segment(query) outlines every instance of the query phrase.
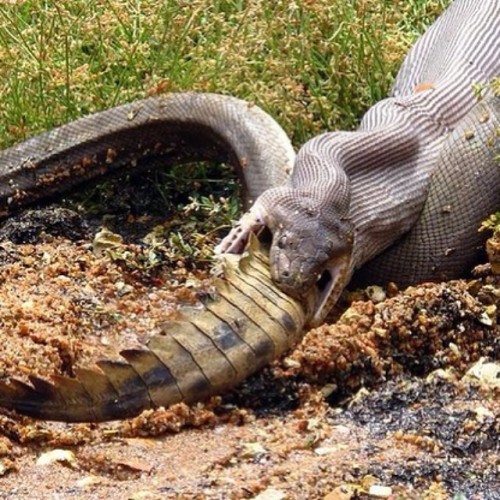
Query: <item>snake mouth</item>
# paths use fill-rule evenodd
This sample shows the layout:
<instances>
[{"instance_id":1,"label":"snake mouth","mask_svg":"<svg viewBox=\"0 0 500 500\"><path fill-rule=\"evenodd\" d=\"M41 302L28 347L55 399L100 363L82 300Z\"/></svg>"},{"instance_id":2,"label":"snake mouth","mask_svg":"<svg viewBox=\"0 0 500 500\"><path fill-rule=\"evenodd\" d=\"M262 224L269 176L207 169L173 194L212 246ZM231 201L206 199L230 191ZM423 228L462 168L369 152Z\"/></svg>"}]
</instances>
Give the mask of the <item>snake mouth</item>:
<instances>
[{"instance_id":1,"label":"snake mouth","mask_svg":"<svg viewBox=\"0 0 500 500\"><path fill-rule=\"evenodd\" d=\"M310 324L314 327L320 325L324 320L328 313L336 303L345 285L345 277L347 273L347 266L342 262L337 261L331 265L320 274L316 282L315 286L317 294L316 302L313 315Z\"/></svg>"},{"instance_id":2,"label":"snake mouth","mask_svg":"<svg viewBox=\"0 0 500 500\"><path fill-rule=\"evenodd\" d=\"M326 315L326 311L331 293L335 286L335 278L331 271L327 269L320 274L316 283L317 297L313 315L311 322L312 326L318 326L323 320Z\"/></svg>"}]
</instances>

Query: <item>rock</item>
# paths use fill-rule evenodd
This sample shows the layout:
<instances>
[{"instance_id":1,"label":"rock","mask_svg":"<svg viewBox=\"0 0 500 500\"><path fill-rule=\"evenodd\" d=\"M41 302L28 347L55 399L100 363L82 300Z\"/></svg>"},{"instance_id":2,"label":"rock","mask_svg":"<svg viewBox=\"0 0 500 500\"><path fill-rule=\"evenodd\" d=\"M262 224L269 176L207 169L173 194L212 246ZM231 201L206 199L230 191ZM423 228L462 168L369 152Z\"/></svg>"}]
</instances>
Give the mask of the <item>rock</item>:
<instances>
[{"instance_id":1,"label":"rock","mask_svg":"<svg viewBox=\"0 0 500 500\"><path fill-rule=\"evenodd\" d=\"M375 484L369 488L368 494L373 497L378 498L387 498L391 496L392 494L392 489L391 487Z\"/></svg>"},{"instance_id":2,"label":"rock","mask_svg":"<svg viewBox=\"0 0 500 500\"><path fill-rule=\"evenodd\" d=\"M323 500L352 500L354 493L354 489L349 485L343 485L336 488L326 495Z\"/></svg>"},{"instance_id":3,"label":"rock","mask_svg":"<svg viewBox=\"0 0 500 500\"><path fill-rule=\"evenodd\" d=\"M71 467L76 467L76 458L73 452L69 450L55 449L48 452L41 454L37 460L36 465L41 466L50 465L56 462L60 462Z\"/></svg>"},{"instance_id":4,"label":"rock","mask_svg":"<svg viewBox=\"0 0 500 500\"><path fill-rule=\"evenodd\" d=\"M466 378L478 380L483 385L492 389L500 389L500 363L488 362L484 358L482 358L472 366L466 373Z\"/></svg>"},{"instance_id":5,"label":"rock","mask_svg":"<svg viewBox=\"0 0 500 500\"><path fill-rule=\"evenodd\" d=\"M342 445L338 445L335 447L331 446L327 446L319 447L314 450L314 453L319 456L328 455L345 448L346 447Z\"/></svg>"},{"instance_id":6,"label":"rock","mask_svg":"<svg viewBox=\"0 0 500 500\"><path fill-rule=\"evenodd\" d=\"M100 484L103 482L103 478L98 476L92 475L90 476L86 476L80 479L76 482L76 486L79 488L83 488L95 486Z\"/></svg>"},{"instance_id":7,"label":"rock","mask_svg":"<svg viewBox=\"0 0 500 500\"><path fill-rule=\"evenodd\" d=\"M263 447L260 443L254 442L243 443L243 449L240 457L247 458L254 458L265 454L268 452L266 448Z\"/></svg>"},{"instance_id":8,"label":"rock","mask_svg":"<svg viewBox=\"0 0 500 500\"><path fill-rule=\"evenodd\" d=\"M265 490L259 494L255 497L254 496L254 500L283 500L287 497L284 491L270 488Z\"/></svg>"},{"instance_id":9,"label":"rock","mask_svg":"<svg viewBox=\"0 0 500 500\"><path fill-rule=\"evenodd\" d=\"M381 302L386 299L386 293L382 287L374 285L375 286L370 286L366 288L366 293L369 299L373 301L374 303L378 303Z\"/></svg>"}]
</instances>

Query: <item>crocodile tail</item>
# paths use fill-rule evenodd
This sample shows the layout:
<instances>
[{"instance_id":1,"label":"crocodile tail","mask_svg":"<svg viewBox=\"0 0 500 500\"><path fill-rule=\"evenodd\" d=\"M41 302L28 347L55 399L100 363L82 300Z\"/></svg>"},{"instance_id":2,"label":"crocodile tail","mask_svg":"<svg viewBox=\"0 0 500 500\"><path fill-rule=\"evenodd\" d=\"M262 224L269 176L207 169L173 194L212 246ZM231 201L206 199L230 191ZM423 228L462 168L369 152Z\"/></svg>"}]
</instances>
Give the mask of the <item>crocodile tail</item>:
<instances>
[{"instance_id":1,"label":"crocodile tail","mask_svg":"<svg viewBox=\"0 0 500 500\"><path fill-rule=\"evenodd\" d=\"M75 377L55 376L50 382L34 376L29 377L30 384L15 379L0 383L0 406L37 418L73 422L115 420L133 416L148 408L164 407L183 401L189 403L202 400L232 388L276 357L284 353L300 339L307 319L303 306L279 290L272 282L266 255L252 237L249 248L244 255L225 255L221 257L222 274L215 281L215 292L201 308L184 308L176 320L164 322L161 333L151 337L144 349L121 350L122 361L103 360L97 363L98 369L75 368Z\"/></svg>"},{"instance_id":2,"label":"crocodile tail","mask_svg":"<svg viewBox=\"0 0 500 500\"><path fill-rule=\"evenodd\" d=\"M98 363L101 370L75 369L76 378L72 378L58 375L54 376L50 382L34 376L28 376L31 385L15 379L0 382L0 405L8 409L15 410L19 413L41 419L73 422L90 421L102 421L129 417L149 407L149 402L145 391L131 365L120 361L104 361Z\"/></svg>"}]
</instances>

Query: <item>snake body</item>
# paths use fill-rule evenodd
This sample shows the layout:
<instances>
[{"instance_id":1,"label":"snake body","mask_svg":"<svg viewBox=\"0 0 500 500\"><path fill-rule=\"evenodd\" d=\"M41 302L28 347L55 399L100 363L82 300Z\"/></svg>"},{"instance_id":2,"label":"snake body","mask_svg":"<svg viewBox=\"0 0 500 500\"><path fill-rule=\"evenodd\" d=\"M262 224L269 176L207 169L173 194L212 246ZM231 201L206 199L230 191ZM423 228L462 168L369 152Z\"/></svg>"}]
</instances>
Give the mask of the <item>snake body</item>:
<instances>
[{"instance_id":1,"label":"snake body","mask_svg":"<svg viewBox=\"0 0 500 500\"><path fill-rule=\"evenodd\" d=\"M358 131L326 133L313 138L299 150L290 182L264 193L221 245L220 251L236 251L249 233L262 225L270 227L274 235L271 262L274 280L289 293L300 297L314 286L324 287L323 299L317 310L314 322L321 321L357 269L372 260L365 268L364 275L375 281L393 280L402 284L424 280L456 277L471 265L476 249L481 242L476 230L485 215L497 209L500 201L500 170L493 160L498 153L498 99L487 87L486 83L500 74L500 1L456 0L417 42L402 65L390 97L376 104L365 114ZM411 232L397 245L383 253L412 228ZM485 84L479 104L476 88Z\"/></svg>"},{"instance_id":2,"label":"snake body","mask_svg":"<svg viewBox=\"0 0 500 500\"><path fill-rule=\"evenodd\" d=\"M244 186L244 200L247 205L265 190L282 183L289 177L295 156L290 140L275 120L257 106L236 98L216 94L188 92L170 94L126 104L85 117L47 132L0 152L0 217L5 217L32 202L70 189L85 181L111 173L121 173L168 166L195 161L208 161L227 162L233 166Z\"/></svg>"},{"instance_id":3,"label":"snake body","mask_svg":"<svg viewBox=\"0 0 500 500\"><path fill-rule=\"evenodd\" d=\"M265 225L274 233L270 259L273 279L285 292L301 298L315 286L323 291L313 321L319 324L354 274L362 265L364 278L374 281L393 280L402 284L429 279L456 277L470 266L481 240L475 231L483 218L498 208L500 185L499 169L492 166L497 153L498 99L486 84L500 74L500 0L456 0L417 42L403 63L390 96L369 109L357 131L325 133L310 140L295 154L286 134L271 117L258 108L237 99L214 94L181 93L132 103L86 117L0 152L0 217L32 201L68 189L86 180L114 170L149 168L199 159L232 162L246 190L245 203L250 209L218 248L219 252L240 252L250 233ZM479 103L477 88L484 85Z\"/></svg>"},{"instance_id":4,"label":"snake body","mask_svg":"<svg viewBox=\"0 0 500 500\"><path fill-rule=\"evenodd\" d=\"M403 282L457 275L467 268L480 242L477 231L480 221L499 207L500 195L500 98L486 84L500 73L500 0L456 0L411 50L398 76L391 96L369 110L357 131L326 133L311 140L295 155L288 138L274 120L257 107L231 97L209 94L177 94L136 102L86 117L0 152L0 215L6 216L30 202L70 188L83 181L113 171L164 166L197 159L220 160L233 164L245 187L249 210L219 247L219 252L239 252L252 232L267 224L273 235L269 260L256 249L239 256L224 255L225 274L216 284L216 296L200 311L184 311L178 320L166 323L164 334L152 336L143 348L123 351L124 361L99 361L100 370L75 368L76 378L56 376L52 383L30 376L30 385L17 380L0 381L0 405L35 417L68 421L103 420L132 416L146 408L198 400L230 388L292 346L301 336L307 323L320 323L358 267L370 278ZM485 84L479 101L473 85Z\"/></svg>"}]
</instances>

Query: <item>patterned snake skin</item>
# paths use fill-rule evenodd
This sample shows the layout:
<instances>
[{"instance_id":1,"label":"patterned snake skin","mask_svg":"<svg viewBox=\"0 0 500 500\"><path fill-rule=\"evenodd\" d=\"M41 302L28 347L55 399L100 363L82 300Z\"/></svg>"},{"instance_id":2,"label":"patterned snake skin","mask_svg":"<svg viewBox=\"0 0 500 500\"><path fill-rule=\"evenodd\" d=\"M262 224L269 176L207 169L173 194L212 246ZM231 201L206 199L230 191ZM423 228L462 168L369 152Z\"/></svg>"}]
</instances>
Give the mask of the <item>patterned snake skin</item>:
<instances>
[{"instance_id":1,"label":"patterned snake skin","mask_svg":"<svg viewBox=\"0 0 500 500\"><path fill-rule=\"evenodd\" d=\"M411 50L399 74L391 96L368 111L357 131L324 134L311 140L295 155L286 135L271 117L255 106L231 97L209 94L177 94L136 102L90 116L53 130L0 153L0 214L5 216L30 201L58 192L109 171L165 166L195 159L224 160L234 165L246 188L248 205L255 203L218 249L238 253L247 239L251 240L244 255L222 255L221 277L214 279L215 293L199 308L187 308L139 347L121 351L122 360L100 360L97 368L75 368L75 378L57 374L50 381L29 375L29 383L16 379L0 380L0 406L39 418L68 421L101 421L132 416L147 408L166 406L182 401L194 402L229 389L293 346L301 338L310 321L320 323L358 267L369 280L394 280L400 283L455 276L468 269L482 240L476 231L482 219L500 206L500 98L488 83L500 73L500 0L457 0ZM273 234L269 260L250 233L267 224ZM295 168L286 184L295 158Z\"/></svg>"},{"instance_id":2,"label":"patterned snake skin","mask_svg":"<svg viewBox=\"0 0 500 500\"><path fill-rule=\"evenodd\" d=\"M246 189L246 205L251 207L216 251L240 253L250 233L267 225L273 234L270 258L273 280L286 292L297 298L320 295L312 323L321 322L355 272L364 266L357 278L373 282L393 280L401 284L457 276L469 269L483 241L476 231L481 221L500 206L499 129L499 99L488 82L500 75L500 0L456 0L411 49L397 77L391 96L369 109L357 131L325 133L312 139L295 155L287 136L273 119L257 107L228 96L195 93L175 94L135 102L85 117L0 152L0 216L6 216L30 202L64 190L109 172L163 166L200 159L225 161L234 165Z\"/></svg>"},{"instance_id":3,"label":"patterned snake skin","mask_svg":"<svg viewBox=\"0 0 500 500\"><path fill-rule=\"evenodd\" d=\"M399 73L390 97L373 106L365 115L357 131L328 133L315 137L303 146L298 154L289 184L264 192L217 249L221 252L238 252L249 233L266 224L272 231L271 265L274 281L291 295L302 296L313 286L322 287L322 297L313 322L319 323L337 299L355 271L367 262L360 277L375 282L392 280L404 285L417 281L455 277L469 269L482 242L477 230L483 218L500 207L500 169L498 165L500 101L487 84L500 74L500 0L456 0L419 40L409 53Z\"/></svg>"}]
</instances>

